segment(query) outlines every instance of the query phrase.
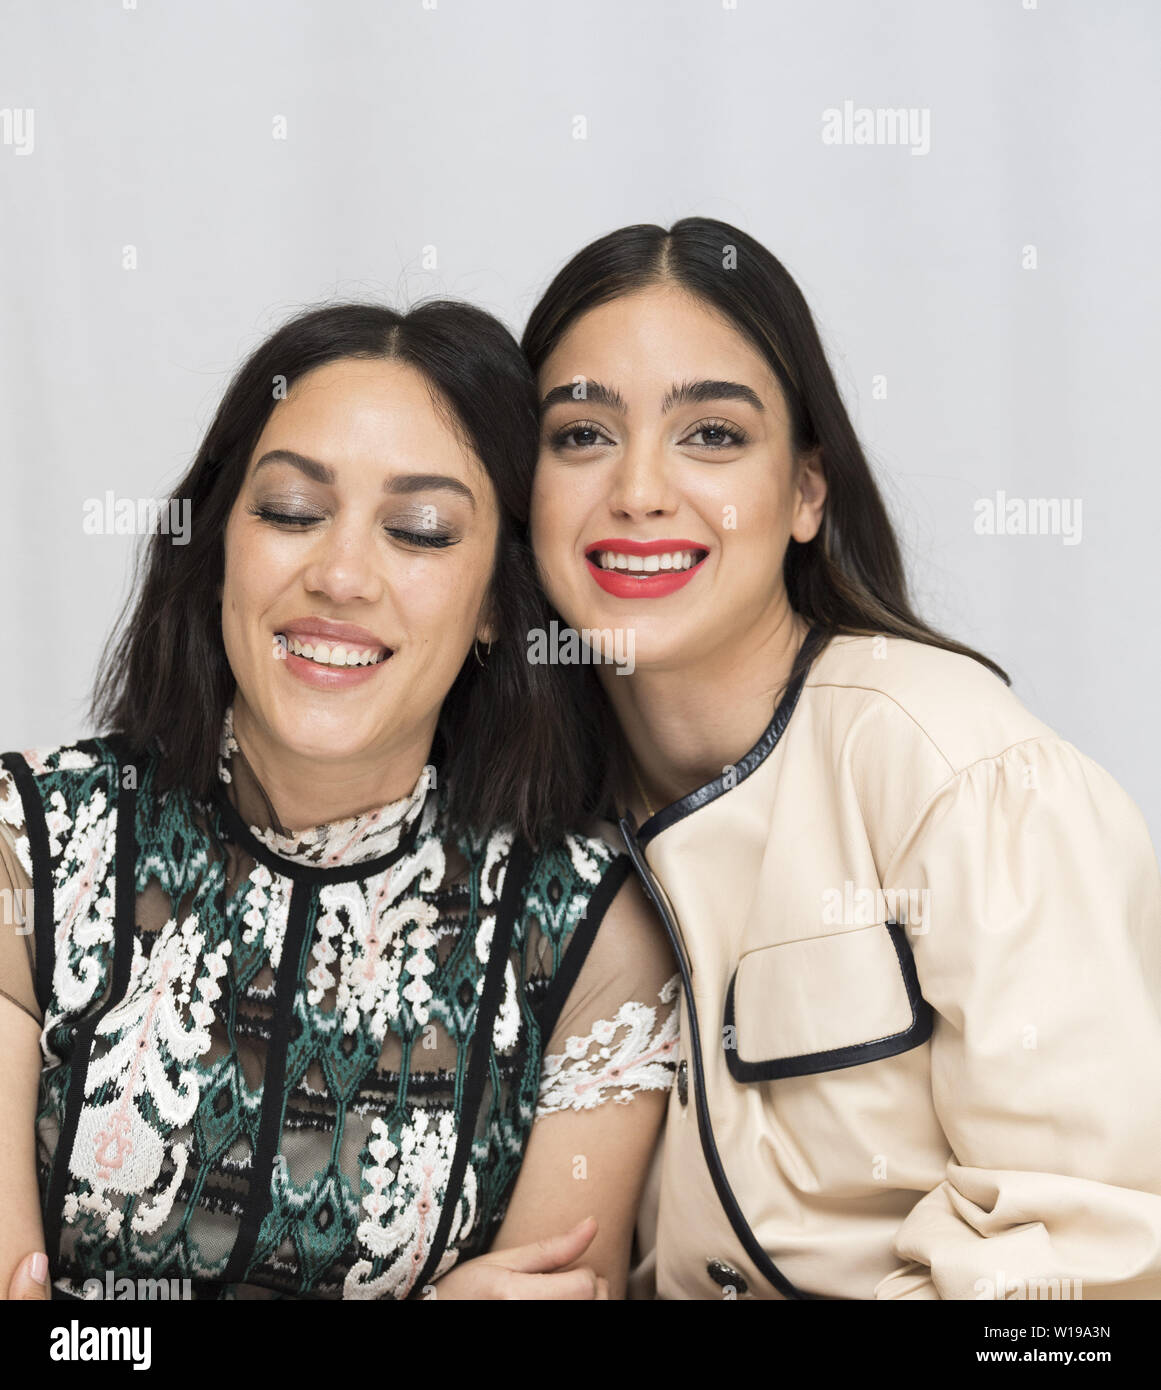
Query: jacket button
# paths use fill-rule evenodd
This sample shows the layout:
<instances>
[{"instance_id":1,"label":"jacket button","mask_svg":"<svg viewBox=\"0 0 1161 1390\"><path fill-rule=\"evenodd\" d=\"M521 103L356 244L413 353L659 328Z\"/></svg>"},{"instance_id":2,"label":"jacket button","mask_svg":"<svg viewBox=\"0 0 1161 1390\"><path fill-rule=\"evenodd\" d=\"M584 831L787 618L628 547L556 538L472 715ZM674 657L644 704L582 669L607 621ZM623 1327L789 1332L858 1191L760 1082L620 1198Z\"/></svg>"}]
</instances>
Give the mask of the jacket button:
<instances>
[{"instance_id":1,"label":"jacket button","mask_svg":"<svg viewBox=\"0 0 1161 1390\"><path fill-rule=\"evenodd\" d=\"M717 1259L707 1262L707 1273L712 1280L722 1288L733 1287L739 1295L748 1292L748 1286L743 1276L732 1267Z\"/></svg>"},{"instance_id":2,"label":"jacket button","mask_svg":"<svg viewBox=\"0 0 1161 1390\"><path fill-rule=\"evenodd\" d=\"M677 1089L679 1100L682 1106L688 1105L688 1083L687 1064L684 1059L680 1061L677 1070Z\"/></svg>"}]
</instances>

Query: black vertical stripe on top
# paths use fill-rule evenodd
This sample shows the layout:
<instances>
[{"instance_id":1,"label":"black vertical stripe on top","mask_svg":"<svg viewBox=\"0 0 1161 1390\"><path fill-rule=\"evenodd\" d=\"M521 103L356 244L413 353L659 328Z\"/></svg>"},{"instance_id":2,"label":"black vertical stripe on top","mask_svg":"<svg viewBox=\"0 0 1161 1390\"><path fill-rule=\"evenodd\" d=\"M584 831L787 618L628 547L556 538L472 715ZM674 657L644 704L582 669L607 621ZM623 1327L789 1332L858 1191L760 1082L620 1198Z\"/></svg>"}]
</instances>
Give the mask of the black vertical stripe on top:
<instances>
[{"instance_id":1,"label":"black vertical stripe on top","mask_svg":"<svg viewBox=\"0 0 1161 1390\"><path fill-rule=\"evenodd\" d=\"M114 856L114 944L111 982L104 1005L76 1027L73 1042L72 1062L63 1123L54 1154L44 1213L45 1250L51 1270L58 1261L64 1198L68 1180L70 1158L85 1097L85 1083L96 1030L107 1012L122 1000L128 985L133 955L136 912L136 785L126 787L120 763L109 769L118 780ZM45 865L51 883L51 863L46 858Z\"/></svg>"},{"instance_id":2,"label":"black vertical stripe on top","mask_svg":"<svg viewBox=\"0 0 1161 1390\"><path fill-rule=\"evenodd\" d=\"M225 1285L243 1282L254 1253L262 1222L272 1204L270 1184L275 1157L279 1149L286 1100L285 1087L290 1029L299 983L299 975L309 909L315 890L309 883L295 881L292 889L281 955L275 981L275 1005L264 1077L258 1137L253 1159L250 1181L237 1236L222 1277Z\"/></svg>"},{"instance_id":3,"label":"black vertical stripe on top","mask_svg":"<svg viewBox=\"0 0 1161 1390\"><path fill-rule=\"evenodd\" d=\"M54 898L50 843L42 800L38 792L28 763L19 752L3 754L3 763L10 772L22 800L32 869L33 911L35 954L35 995L43 1019L46 1015L50 1000L54 962Z\"/></svg>"},{"instance_id":4,"label":"black vertical stripe on top","mask_svg":"<svg viewBox=\"0 0 1161 1390\"><path fill-rule=\"evenodd\" d=\"M590 898L580 922L574 929L563 958L542 999L538 1011L537 1024L544 1048L548 1044L566 1002L585 962L612 900L632 872L631 860L623 853L614 860Z\"/></svg>"},{"instance_id":5,"label":"black vertical stripe on top","mask_svg":"<svg viewBox=\"0 0 1161 1390\"><path fill-rule=\"evenodd\" d=\"M428 1257L408 1294L409 1299L421 1295L443 1255L469 1154L475 1138L475 1127L492 1051L493 1032L516 918L533 861L532 851L525 841L519 839L513 846L505 871L505 880L492 937L484 984L470 1040L471 1054L458 1120L457 1142L437 1226Z\"/></svg>"}]
</instances>

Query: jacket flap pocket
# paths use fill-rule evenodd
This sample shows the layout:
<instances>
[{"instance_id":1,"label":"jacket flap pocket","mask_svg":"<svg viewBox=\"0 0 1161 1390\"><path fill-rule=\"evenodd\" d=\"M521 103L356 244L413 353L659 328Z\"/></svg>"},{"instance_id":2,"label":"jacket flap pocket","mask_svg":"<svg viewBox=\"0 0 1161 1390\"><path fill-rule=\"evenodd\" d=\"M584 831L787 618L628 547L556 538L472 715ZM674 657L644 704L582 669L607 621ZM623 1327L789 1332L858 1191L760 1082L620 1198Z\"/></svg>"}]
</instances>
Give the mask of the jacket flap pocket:
<instances>
[{"instance_id":1,"label":"jacket flap pocket","mask_svg":"<svg viewBox=\"0 0 1161 1390\"><path fill-rule=\"evenodd\" d=\"M743 1083L793 1077L848 1067L895 1055L927 1042L932 1030L932 1010L923 998L905 928L892 922L757 948L743 956L728 987L724 1019L724 1045L730 1074Z\"/></svg>"}]
</instances>

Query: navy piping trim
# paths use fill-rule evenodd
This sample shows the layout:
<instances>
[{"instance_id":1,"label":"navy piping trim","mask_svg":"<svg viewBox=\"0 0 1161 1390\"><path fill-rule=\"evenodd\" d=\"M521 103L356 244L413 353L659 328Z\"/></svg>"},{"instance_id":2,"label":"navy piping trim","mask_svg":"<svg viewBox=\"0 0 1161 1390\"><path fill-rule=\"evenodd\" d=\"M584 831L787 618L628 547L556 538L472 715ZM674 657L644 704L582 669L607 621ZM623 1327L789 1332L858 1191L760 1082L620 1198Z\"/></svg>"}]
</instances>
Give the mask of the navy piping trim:
<instances>
[{"instance_id":1,"label":"navy piping trim","mask_svg":"<svg viewBox=\"0 0 1161 1390\"><path fill-rule=\"evenodd\" d=\"M699 1028L689 969L676 928L651 870L638 843L630 819L622 818L620 827L635 868L648 895L658 911L668 934L681 971L690 1039L695 1107L702 1150L717 1196L734 1232L746 1253L760 1273L788 1300L813 1300L816 1296L799 1289L784 1276L758 1241L743 1214L726 1176L714 1137L708 1109Z\"/></svg>"},{"instance_id":2,"label":"navy piping trim","mask_svg":"<svg viewBox=\"0 0 1161 1390\"><path fill-rule=\"evenodd\" d=\"M830 635L824 628L812 627L803 641L800 656L805 652L807 665L797 678L788 685L766 729L757 743L738 761L728 782L724 774L656 812L643 823L636 833L638 845L645 845L657 835L727 792L756 771L777 745L795 709L809 670Z\"/></svg>"},{"instance_id":3,"label":"navy piping trim","mask_svg":"<svg viewBox=\"0 0 1161 1390\"><path fill-rule=\"evenodd\" d=\"M742 1083L758 1082L816 1074L881 1060L911 1050L927 1042L933 1030L934 1015L930 1004L922 997L915 964L902 924L886 923L905 984L912 1015L911 1022L905 1030L878 1039L816 1052L760 1061L746 1061L741 1058L737 1047L731 1048L723 1044L728 1069L734 1079ZM723 1018L724 1028L735 1030L735 969L728 987Z\"/></svg>"}]
</instances>

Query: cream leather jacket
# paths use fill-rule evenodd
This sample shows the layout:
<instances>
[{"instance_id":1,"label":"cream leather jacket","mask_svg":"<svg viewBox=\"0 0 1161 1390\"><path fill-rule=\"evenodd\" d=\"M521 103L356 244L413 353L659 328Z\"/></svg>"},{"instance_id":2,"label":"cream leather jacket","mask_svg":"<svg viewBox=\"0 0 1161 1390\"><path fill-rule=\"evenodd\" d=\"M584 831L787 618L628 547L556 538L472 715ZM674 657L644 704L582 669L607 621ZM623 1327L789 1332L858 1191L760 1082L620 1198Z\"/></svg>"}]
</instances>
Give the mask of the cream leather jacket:
<instances>
[{"instance_id":1,"label":"cream leather jacket","mask_svg":"<svg viewBox=\"0 0 1161 1390\"><path fill-rule=\"evenodd\" d=\"M761 741L726 775L624 832L638 871L664 918L683 974L680 1064L640 1221L632 1297L916 1299L1161 1297L1161 878L1141 813L1108 774L1028 713L997 677L975 661L928 646L884 637L836 637L785 695Z\"/></svg>"}]
</instances>

